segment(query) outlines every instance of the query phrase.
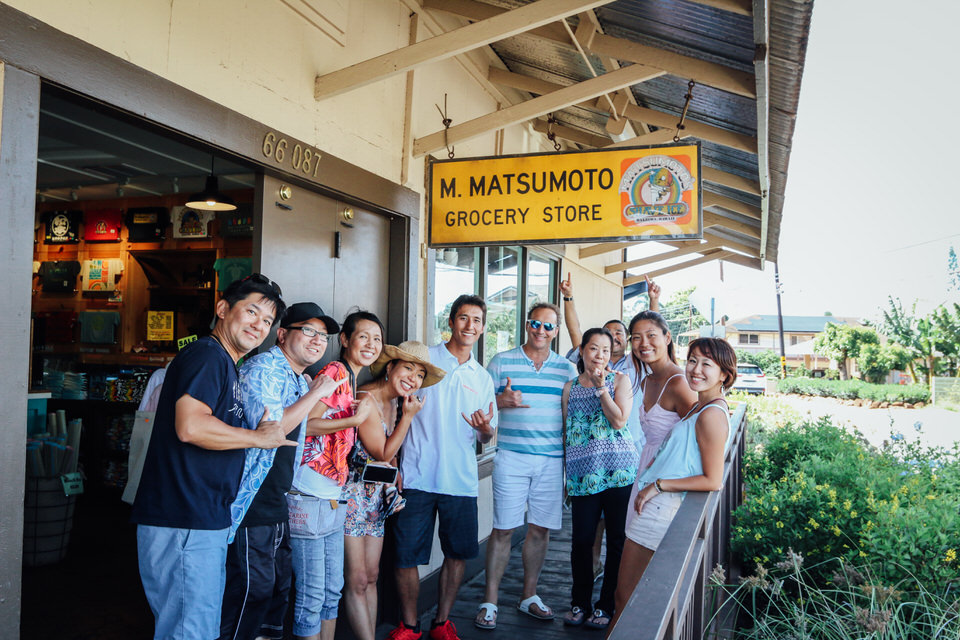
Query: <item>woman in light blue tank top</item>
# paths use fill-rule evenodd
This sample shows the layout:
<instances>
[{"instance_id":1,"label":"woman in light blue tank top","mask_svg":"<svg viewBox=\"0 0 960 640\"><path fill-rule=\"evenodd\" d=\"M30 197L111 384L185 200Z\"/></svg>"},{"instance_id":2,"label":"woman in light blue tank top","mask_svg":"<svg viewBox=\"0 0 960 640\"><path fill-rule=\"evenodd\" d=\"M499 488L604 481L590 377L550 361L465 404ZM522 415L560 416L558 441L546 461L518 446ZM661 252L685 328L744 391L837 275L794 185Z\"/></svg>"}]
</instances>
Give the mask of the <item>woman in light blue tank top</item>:
<instances>
[{"instance_id":1,"label":"woman in light blue tank top","mask_svg":"<svg viewBox=\"0 0 960 640\"><path fill-rule=\"evenodd\" d=\"M698 396L698 402L673 429L662 445L652 463L638 477L639 490L631 507L637 515L627 528L626 535L630 542L624 546L615 598L618 615L632 594L678 509L686 491L716 491L722 484L724 454L729 432L729 416L723 393L735 382L737 375L736 356L732 347L725 340L714 338L701 338L690 343L685 370L689 386Z\"/></svg>"}]
</instances>

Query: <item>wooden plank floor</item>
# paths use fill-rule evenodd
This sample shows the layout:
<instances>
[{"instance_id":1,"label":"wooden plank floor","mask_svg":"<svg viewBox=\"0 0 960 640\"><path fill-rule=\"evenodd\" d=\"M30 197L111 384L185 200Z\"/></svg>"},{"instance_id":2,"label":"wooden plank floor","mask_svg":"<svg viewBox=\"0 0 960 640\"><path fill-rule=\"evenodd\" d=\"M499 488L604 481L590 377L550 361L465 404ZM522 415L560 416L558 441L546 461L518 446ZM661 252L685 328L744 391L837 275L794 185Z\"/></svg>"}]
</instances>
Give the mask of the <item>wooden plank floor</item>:
<instances>
[{"instance_id":1,"label":"wooden plank floor","mask_svg":"<svg viewBox=\"0 0 960 640\"><path fill-rule=\"evenodd\" d=\"M562 530L552 532L544 567L539 582L538 592L545 603L553 609L557 617L551 621L540 621L519 612L515 607L521 596L523 575L520 544L512 550L510 560L501 585L497 628L493 631L477 629L473 623L478 606L483 600L485 580L485 571L465 583L460 590L451 617L457 629L458 635L464 640L508 640L524 638L528 640L544 640L578 638L602 640L606 632L584 628L564 627L561 617L570 607L571 572L569 559L571 536L571 520L569 511L564 511ZM594 600L599 596L600 580L594 584ZM427 614L421 619L427 626L433 615Z\"/></svg>"}]
</instances>

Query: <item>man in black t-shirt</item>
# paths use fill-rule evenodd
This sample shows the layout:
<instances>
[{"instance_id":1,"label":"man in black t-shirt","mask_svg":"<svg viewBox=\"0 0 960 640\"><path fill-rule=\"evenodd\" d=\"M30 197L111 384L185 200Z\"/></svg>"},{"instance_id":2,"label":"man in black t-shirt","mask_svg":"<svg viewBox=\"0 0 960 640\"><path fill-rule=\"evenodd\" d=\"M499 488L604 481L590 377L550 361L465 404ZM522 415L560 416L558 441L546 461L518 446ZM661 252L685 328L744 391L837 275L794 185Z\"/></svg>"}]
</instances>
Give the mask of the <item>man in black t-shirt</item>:
<instances>
[{"instance_id":1,"label":"man in black t-shirt","mask_svg":"<svg viewBox=\"0 0 960 640\"><path fill-rule=\"evenodd\" d=\"M220 638L224 640L282 639L292 573L292 561L286 495L292 484L299 449L281 448L275 452L248 450L244 475L233 509L233 526L240 525L227 551L226 582L221 615ZM314 302L301 302L288 307L277 333L277 344L269 350L251 358L241 368L241 393L248 426L255 426L252 417L267 412L278 419L290 439L302 442L309 413L321 399L331 395L339 384L322 375L309 382L303 371L323 358L330 335L339 333L339 325Z\"/></svg>"},{"instance_id":2,"label":"man in black t-shirt","mask_svg":"<svg viewBox=\"0 0 960 640\"><path fill-rule=\"evenodd\" d=\"M283 425L264 412L256 429L245 429L236 361L260 345L285 309L278 286L258 273L229 286L216 306L216 323L211 335L189 344L174 359L167 370L132 515L137 527L139 569L144 589L156 621L155 638L194 640L218 637L231 504L235 498L242 473L246 447L269 449L297 443L287 440Z\"/></svg>"}]
</instances>

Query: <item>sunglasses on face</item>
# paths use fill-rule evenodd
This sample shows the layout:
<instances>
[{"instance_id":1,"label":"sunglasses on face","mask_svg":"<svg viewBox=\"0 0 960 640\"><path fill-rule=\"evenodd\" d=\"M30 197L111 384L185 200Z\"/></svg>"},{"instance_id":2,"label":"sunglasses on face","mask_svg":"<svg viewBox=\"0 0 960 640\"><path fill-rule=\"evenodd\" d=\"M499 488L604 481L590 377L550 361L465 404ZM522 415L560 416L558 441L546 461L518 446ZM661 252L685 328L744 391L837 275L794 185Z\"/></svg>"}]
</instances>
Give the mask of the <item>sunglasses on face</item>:
<instances>
[{"instance_id":1,"label":"sunglasses on face","mask_svg":"<svg viewBox=\"0 0 960 640\"><path fill-rule=\"evenodd\" d=\"M534 330L538 330L542 327L548 332L550 332L557 328L558 325L550 322L543 322L539 320L532 319L528 319L527 324Z\"/></svg>"},{"instance_id":2,"label":"sunglasses on face","mask_svg":"<svg viewBox=\"0 0 960 640\"><path fill-rule=\"evenodd\" d=\"M241 280L244 282L249 280L255 282L262 284L265 284L271 287L276 291L277 295L282 297L282 291L279 285L265 276L259 273L254 273Z\"/></svg>"},{"instance_id":3,"label":"sunglasses on face","mask_svg":"<svg viewBox=\"0 0 960 640\"><path fill-rule=\"evenodd\" d=\"M307 338L311 339L317 337L324 341L328 340L330 336L326 333L320 331L308 326L292 326L287 328L289 330L297 330L302 332Z\"/></svg>"}]
</instances>

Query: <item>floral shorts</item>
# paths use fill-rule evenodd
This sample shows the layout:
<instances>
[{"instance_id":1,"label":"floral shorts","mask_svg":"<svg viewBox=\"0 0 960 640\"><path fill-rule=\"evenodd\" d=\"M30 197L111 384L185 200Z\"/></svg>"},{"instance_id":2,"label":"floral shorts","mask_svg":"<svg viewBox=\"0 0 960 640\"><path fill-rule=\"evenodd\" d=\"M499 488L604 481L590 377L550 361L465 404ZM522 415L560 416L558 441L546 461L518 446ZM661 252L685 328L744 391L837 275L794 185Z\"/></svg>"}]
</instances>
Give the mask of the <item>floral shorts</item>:
<instances>
[{"instance_id":1,"label":"floral shorts","mask_svg":"<svg viewBox=\"0 0 960 640\"><path fill-rule=\"evenodd\" d=\"M344 496L347 501L347 512L344 532L346 536L355 537L369 536L384 537L384 521L381 511L381 505L383 498L383 485L379 483L356 482L347 484L344 489Z\"/></svg>"}]
</instances>

